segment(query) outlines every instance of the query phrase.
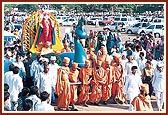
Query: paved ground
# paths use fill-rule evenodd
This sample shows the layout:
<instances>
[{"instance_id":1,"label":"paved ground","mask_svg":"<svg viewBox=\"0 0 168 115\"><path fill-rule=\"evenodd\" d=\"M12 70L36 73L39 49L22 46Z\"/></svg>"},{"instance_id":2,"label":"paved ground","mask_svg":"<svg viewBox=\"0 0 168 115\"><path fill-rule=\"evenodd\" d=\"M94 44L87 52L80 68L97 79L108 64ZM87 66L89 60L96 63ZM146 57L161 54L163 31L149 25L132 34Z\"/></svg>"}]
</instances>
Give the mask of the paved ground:
<instances>
[{"instance_id":1,"label":"paved ground","mask_svg":"<svg viewBox=\"0 0 168 115\"><path fill-rule=\"evenodd\" d=\"M96 27L93 25L86 25L84 26L87 32L88 35L90 30L97 31L103 31L103 27L102 26ZM127 39L128 40L129 37L132 41L133 38L136 38L136 35L133 34L129 35L124 32L120 33L122 34L122 39L124 43ZM65 34L65 30L66 32L68 27L69 28L72 30L72 27L70 26L60 26L60 30L61 38L64 38Z\"/></svg>"},{"instance_id":2,"label":"paved ground","mask_svg":"<svg viewBox=\"0 0 168 115\"><path fill-rule=\"evenodd\" d=\"M86 107L82 105L75 105L76 110L73 111L86 112L86 113L90 112L107 113L117 112L115 113L130 112L128 111L129 109L129 104L112 104L112 100L111 99L109 100L108 101L107 105L104 105L101 101L99 106L95 105L92 105L92 104L88 102L88 107ZM151 100L152 106L155 112L156 111L157 113L157 109L156 100L154 96L152 96ZM56 104L57 102L56 100L56 103L53 103L54 108L55 106L56 111L58 111L57 108ZM69 108L71 109L71 105ZM60 110L63 111L65 110ZM164 112L166 111L161 111Z\"/></svg>"}]
</instances>

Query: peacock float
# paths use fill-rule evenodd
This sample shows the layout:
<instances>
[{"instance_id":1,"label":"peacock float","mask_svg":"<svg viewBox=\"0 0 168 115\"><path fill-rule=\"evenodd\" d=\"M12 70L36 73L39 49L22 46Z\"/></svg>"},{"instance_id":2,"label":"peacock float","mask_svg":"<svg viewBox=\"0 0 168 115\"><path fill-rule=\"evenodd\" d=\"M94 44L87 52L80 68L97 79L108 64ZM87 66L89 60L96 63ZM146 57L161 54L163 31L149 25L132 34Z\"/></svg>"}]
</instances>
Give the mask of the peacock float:
<instances>
[{"instance_id":1,"label":"peacock float","mask_svg":"<svg viewBox=\"0 0 168 115\"><path fill-rule=\"evenodd\" d=\"M57 52L61 51L64 47L60 36L60 27L58 22L55 16L54 15L43 10L39 10L39 11L32 13L32 15L26 19L26 20L23 26L23 34L22 39L23 47L25 51L29 51L35 54L37 53L41 53L42 56L48 58L53 55L57 57L57 63L60 65L62 65L62 61L64 57L69 57L70 59L70 67L72 64L72 62L75 62L79 64L79 67L83 67L84 65L84 63L87 58L86 54L79 40L81 39L85 39L87 36L86 31L83 25L84 21L82 16L80 20L79 21L77 26L76 26L74 42L75 46L75 52L69 52L58 54Z\"/></svg>"}]
</instances>

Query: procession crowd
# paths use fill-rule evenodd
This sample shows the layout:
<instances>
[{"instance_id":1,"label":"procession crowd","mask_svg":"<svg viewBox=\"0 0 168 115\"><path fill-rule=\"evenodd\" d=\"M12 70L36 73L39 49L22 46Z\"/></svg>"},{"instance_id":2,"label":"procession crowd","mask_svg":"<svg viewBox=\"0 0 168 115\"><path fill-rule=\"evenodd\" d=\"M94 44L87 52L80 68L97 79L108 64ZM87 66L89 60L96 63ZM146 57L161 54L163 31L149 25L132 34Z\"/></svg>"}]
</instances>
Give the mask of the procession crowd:
<instances>
[{"instance_id":1,"label":"procession crowd","mask_svg":"<svg viewBox=\"0 0 168 115\"><path fill-rule=\"evenodd\" d=\"M46 111L65 110L69 110L71 105L71 110L75 110L75 105L80 104L86 107L90 104L92 104L98 107L101 103L105 105L111 103L130 104L129 111L152 111L153 109L150 100L152 95L156 96L158 110L161 111L163 106L165 89L164 56L164 35L160 39L156 41L152 34L139 36L132 40L127 40L124 44L122 41L122 36L120 32L113 32L105 30L103 31L96 31L90 30L89 36L85 39L80 40L88 59L84 62L84 67L79 68L78 63L72 62L72 67L69 66L71 60L67 57L64 57L63 61L63 65L58 65L56 62L56 56L50 56L50 58L46 58L37 51L35 60L32 57L32 52L27 52L23 50L22 43L20 39L14 42L12 46L6 48L6 43L4 43L4 110L9 111ZM72 34L62 40L64 47L59 53L71 52L75 52L74 45L75 33L72 29ZM54 108L53 103L56 103L57 108ZM52 44L47 44L48 42L45 43L50 46ZM112 102L108 101L112 98Z\"/></svg>"}]
</instances>

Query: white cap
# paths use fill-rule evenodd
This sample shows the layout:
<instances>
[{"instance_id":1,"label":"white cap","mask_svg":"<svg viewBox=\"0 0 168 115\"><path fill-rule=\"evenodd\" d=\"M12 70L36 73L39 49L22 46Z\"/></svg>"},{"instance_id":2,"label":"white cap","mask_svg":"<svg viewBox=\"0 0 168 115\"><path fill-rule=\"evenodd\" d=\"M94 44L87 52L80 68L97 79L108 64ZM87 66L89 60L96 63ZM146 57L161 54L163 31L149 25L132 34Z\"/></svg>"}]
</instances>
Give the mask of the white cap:
<instances>
[{"instance_id":1,"label":"white cap","mask_svg":"<svg viewBox=\"0 0 168 115\"><path fill-rule=\"evenodd\" d=\"M49 62L48 58L43 58L44 63L45 61L48 62Z\"/></svg>"},{"instance_id":2,"label":"white cap","mask_svg":"<svg viewBox=\"0 0 168 115\"><path fill-rule=\"evenodd\" d=\"M12 54L9 50L8 52L7 50L6 55L11 56L12 56Z\"/></svg>"},{"instance_id":3,"label":"white cap","mask_svg":"<svg viewBox=\"0 0 168 115\"><path fill-rule=\"evenodd\" d=\"M51 56L50 60L56 60L56 56Z\"/></svg>"},{"instance_id":4,"label":"white cap","mask_svg":"<svg viewBox=\"0 0 168 115\"><path fill-rule=\"evenodd\" d=\"M158 67L163 67L164 66L163 62L159 61L157 64Z\"/></svg>"},{"instance_id":5,"label":"white cap","mask_svg":"<svg viewBox=\"0 0 168 115\"><path fill-rule=\"evenodd\" d=\"M42 57L40 57L39 61L43 61L44 58Z\"/></svg>"}]
</instances>

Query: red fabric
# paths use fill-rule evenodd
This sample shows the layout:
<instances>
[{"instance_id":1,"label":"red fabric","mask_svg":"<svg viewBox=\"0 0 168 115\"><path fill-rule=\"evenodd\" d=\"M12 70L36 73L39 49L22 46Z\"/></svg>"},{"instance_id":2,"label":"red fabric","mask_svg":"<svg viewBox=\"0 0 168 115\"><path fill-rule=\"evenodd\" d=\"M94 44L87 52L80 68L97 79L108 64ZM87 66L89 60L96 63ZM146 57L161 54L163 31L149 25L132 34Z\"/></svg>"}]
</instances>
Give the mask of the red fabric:
<instances>
[{"instance_id":1,"label":"red fabric","mask_svg":"<svg viewBox=\"0 0 168 115\"><path fill-rule=\"evenodd\" d=\"M52 24L50 19L48 19L45 21L44 17L42 21L43 30L42 34L40 38L39 43L43 43L48 42L46 41L52 42L52 32L51 34L52 28Z\"/></svg>"}]
</instances>

